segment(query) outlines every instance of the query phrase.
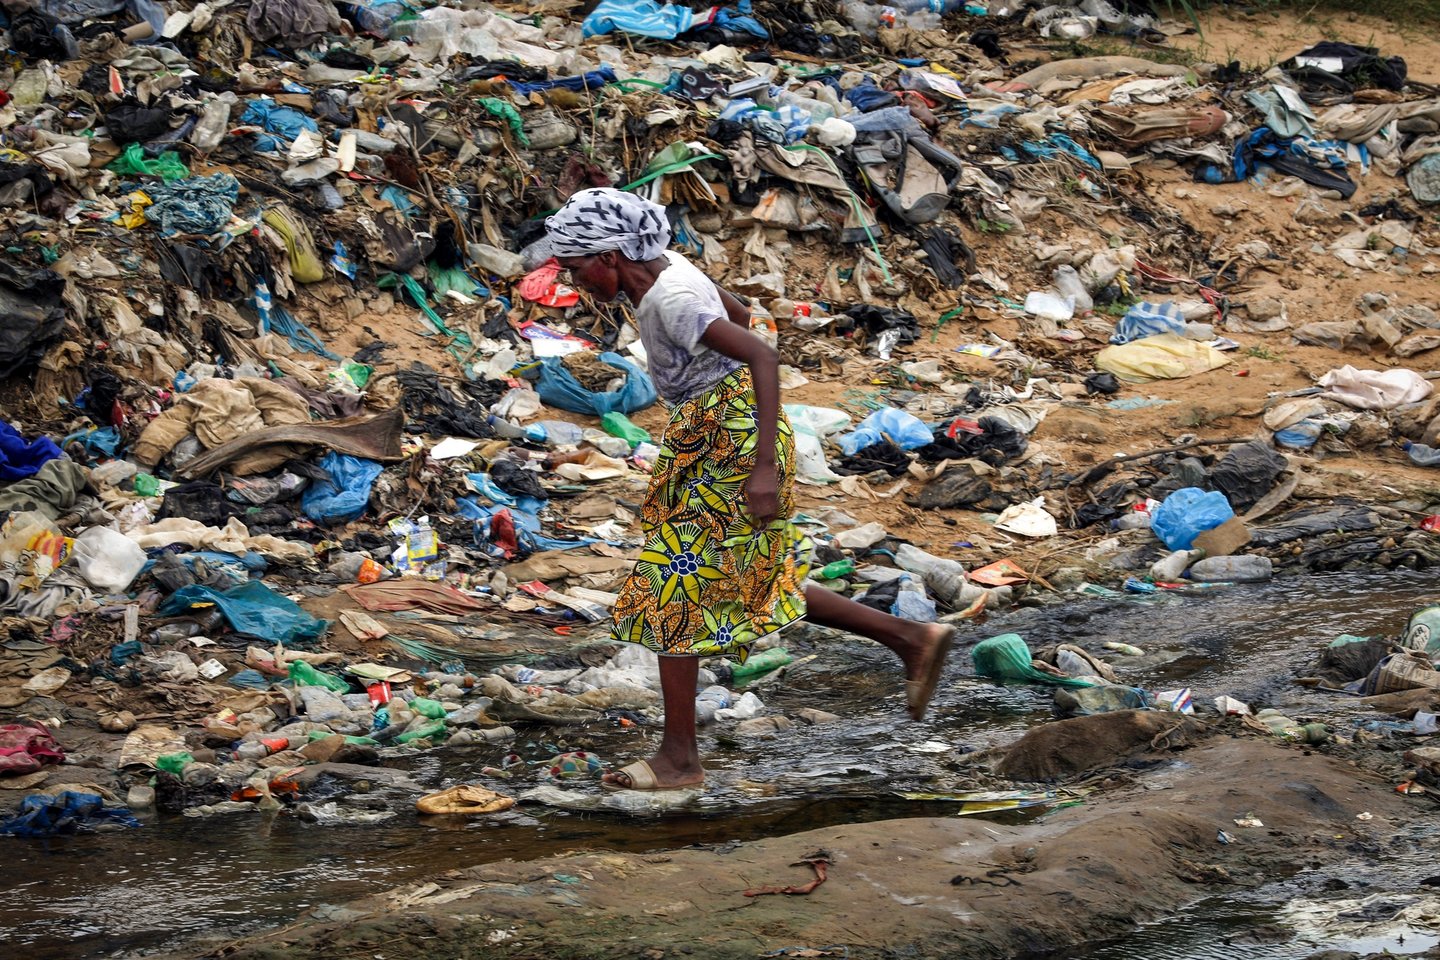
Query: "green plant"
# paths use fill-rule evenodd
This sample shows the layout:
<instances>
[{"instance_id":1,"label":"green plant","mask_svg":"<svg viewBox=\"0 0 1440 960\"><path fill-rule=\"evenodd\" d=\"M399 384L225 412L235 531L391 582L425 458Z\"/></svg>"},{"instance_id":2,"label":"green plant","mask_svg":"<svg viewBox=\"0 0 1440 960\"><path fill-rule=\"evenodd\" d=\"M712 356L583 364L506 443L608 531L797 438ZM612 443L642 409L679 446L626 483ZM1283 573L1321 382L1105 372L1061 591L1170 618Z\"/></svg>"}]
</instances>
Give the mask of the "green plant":
<instances>
[{"instance_id":1,"label":"green plant","mask_svg":"<svg viewBox=\"0 0 1440 960\"><path fill-rule=\"evenodd\" d=\"M1278 360L1283 357L1283 353L1271 349L1262 345L1257 345L1250 348L1246 351L1246 355L1257 359L1268 360Z\"/></svg>"}]
</instances>

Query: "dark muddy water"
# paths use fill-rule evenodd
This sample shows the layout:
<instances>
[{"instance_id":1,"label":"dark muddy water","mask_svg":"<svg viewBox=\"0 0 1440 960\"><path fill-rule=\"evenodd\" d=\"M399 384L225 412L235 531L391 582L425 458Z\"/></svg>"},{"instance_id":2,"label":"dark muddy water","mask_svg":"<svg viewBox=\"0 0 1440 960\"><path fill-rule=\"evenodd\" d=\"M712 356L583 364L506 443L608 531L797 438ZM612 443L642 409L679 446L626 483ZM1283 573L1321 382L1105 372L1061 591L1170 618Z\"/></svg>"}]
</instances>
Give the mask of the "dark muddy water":
<instances>
[{"instance_id":1,"label":"dark muddy water","mask_svg":"<svg viewBox=\"0 0 1440 960\"><path fill-rule=\"evenodd\" d=\"M127 955L207 937L229 937L287 921L309 907L334 904L454 867L598 848L638 851L753 839L848 822L952 813L951 804L899 800L895 792L965 789L963 752L1012 739L1029 725L1052 716L1048 690L998 687L969 678L968 646L997 632L1020 632L1033 646L1063 640L1097 651L1106 639L1143 647L1146 657L1114 660L1124 680L1153 689L1190 685L1198 703L1220 694L1301 713L1328 700L1288 682L1310 664L1315 647L1341 633L1397 633L1416 604L1440 598L1433 574L1332 576L1158 598L1082 599L1059 606L1018 610L966 628L930 718L923 724L904 723L898 673L881 647L816 632L793 637L791 649L818 657L757 692L774 711L811 705L843 715L847 722L788 731L770 740L739 742L710 733L701 741L711 782L700 804L647 819L576 813L531 805L476 823L416 817L412 793L372 794L369 803L399 811L383 823L318 825L290 816L149 817L141 830L47 841L1 840L0 940L9 955L45 960ZM1277 906L1306 891L1284 884L1242 900L1218 902L1144 929L1116 944L1096 945L1083 956L1262 960L1305 955L1263 933L1272 929L1293 942L1306 923ZM515 750L538 763L560 746L593 749L608 761L645 756L645 733L597 726L558 744L542 730L524 730ZM396 762L428 789L479 779L480 767L497 763L507 746L446 749ZM1384 891L1407 871L1376 872L1371 886L1351 897ZM496 787L517 792L540 783L538 767ZM1436 942L1412 931L1404 944L1385 942L1394 952L1412 952Z\"/></svg>"}]
</instances>

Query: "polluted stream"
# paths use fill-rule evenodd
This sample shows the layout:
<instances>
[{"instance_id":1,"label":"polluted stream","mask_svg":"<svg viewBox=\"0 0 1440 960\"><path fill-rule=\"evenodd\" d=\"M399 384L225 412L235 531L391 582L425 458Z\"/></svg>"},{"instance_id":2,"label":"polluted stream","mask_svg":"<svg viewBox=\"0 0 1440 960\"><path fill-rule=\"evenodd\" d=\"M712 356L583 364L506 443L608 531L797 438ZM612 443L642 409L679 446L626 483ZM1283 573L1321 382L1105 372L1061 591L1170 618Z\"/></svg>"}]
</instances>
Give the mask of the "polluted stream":
<instances>
[{"instance_id":1,"label":"polluted stream","mask_svg":"<svg viewBox=\"0 0 1440 960\"><path fill-rule=\"evenodd\" d=\"M1020 633L1032 647L1062 641L1097 650L1112 639L1142 647L1146 656L1111 658L1123 680L1153 690L1191 686L1198 704L1223 693L1259 706L1323 713L1335 695L1313 693L1292 683L1313 661L1315 647L1341 634L1397 634L1416 605L1435 600L1433 576L1421 574L1338 574L1201 592L1090 599L1014 610L979 625L966 624L929 718L921 724L904 722L899 673L884 649L819 630L791 638L792 653L817 655L757 690L772 714L812 706L841 715L843 722L793 729L764 740L735 740L710 727L700 741L709 776L706 794L686 809L644 819L607 812L578 813L525 803L502 815L472 820L417 816L409 799L379 785L367 800L375 811L399 810L381 822L318 824L287 815L148 816L141 830L7 843L6 900L0 907L0 939L33 960L111 956L179 946L202 938L233 937L290 921L305 910L344 902L451 869L506 859L528 859L596 849L636 852L752 840L844 823L954 814L953 802L903 799L899 794L966 790L963 753L1015 740L1027 727L1053 718L1049 689L998 686L970 677L969 647L1003 631ZM1304 956L1304 929L1318 924L1291 909L1298 898L1361 896L1309 889L1304 881L1278 878L1268 886L1197 906L1113 942L1066 954L1098 960L1125 955L1190 960ZM510 748L534 762L560 751L544 728L530 727L514 744L453 748L391 762L429 789L476 780ZM566 736L565 747L583 741L609 763L643 756L647 747L635 730L593 727ZM1426 858L1418 846L1414 867L1345 865L1345 877L1360 876L1369 895L1413 884ZM1392 937L1358 936L1344 942L1409 954L1436 944L1436 937L1401 928ZM484 781L517 794L541 781L537 764L511 782ZM982 814L1011 822L1045 814L1038 809Z\"/></svg>"}]
</instances>

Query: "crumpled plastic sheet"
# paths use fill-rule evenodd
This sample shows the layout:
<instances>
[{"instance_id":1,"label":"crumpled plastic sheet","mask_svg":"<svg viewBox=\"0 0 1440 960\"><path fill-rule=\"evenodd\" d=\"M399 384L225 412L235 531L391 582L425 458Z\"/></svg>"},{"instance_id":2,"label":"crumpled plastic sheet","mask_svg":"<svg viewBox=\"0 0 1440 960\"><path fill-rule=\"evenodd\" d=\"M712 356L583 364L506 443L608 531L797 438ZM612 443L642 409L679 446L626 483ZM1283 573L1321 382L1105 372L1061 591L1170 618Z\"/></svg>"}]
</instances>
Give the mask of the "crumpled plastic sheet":
<instances>
[{"instance_id":1,"label":"crumpled plastic sheet","mask_svg":"<svg viewBox=\"0 0 1440 960\"><path fill-rule=\"evenodd\" d=\"M181 616L196 606L211 604L218 608L236 632L291 646L310 646L321 638L329 627L329 622L312 616L286 597L276 593L260 581L253 581L223 592L199 584L183 587L168 598L156 612L161 616Z\"/></svg>"},{"instance_id":2,"label":"crumpled plastic sheet","mask_svg":"<svg viewBox=\"0 0 1440 960\"><path fill-rule=\"evenodd\" d=\"M602 0L582 23L582 37L590 37L619 32L658 39L672 39L711 19L698 16L688 7L658 3L653 0Z\"/></svg>"},{"instance_id":3,"label":"crumpled plastic sheet","mask_svg":"<svg viewBox=\"0 0 1440 960\"><path fill-rule=\"evenodd\" d=\"M35 793L24 798L17 815L0 824L0 834L25 837L47 837L62 833L88 832L107 827L140 827L140 823L125 807L106 809L104 799L95 794L66 790L54 796Z\"/></svg>"}]
</instances>

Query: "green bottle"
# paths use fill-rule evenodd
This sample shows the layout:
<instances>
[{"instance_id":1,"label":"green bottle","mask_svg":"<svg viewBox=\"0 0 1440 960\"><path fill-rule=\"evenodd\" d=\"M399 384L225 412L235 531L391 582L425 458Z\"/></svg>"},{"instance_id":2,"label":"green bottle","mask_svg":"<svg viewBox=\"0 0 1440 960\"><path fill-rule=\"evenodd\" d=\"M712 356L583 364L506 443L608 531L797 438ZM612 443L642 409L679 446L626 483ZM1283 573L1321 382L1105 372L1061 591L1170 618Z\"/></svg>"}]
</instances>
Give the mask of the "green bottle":
<instances>
[{"instance_id":1,"label":"green bottle","mask_svg":"<svg viewBox=\"0 0 1440 960\"><path fill-rule=\"evenodd\" d=\"M845 559L825 565L819 572L818 580L835 580L847 576L855 571L856 567L853 559Z\"/></svg>"},{"instance_id":2,"label":"green bottle","mask_svg":"<svg viewBox=\"0 0 1440 960\"><path fill-rule=\"evenodd\" d=\"M751 655L744 663L734 665L731 670L732 681L743 681L774 670L791 663L793 658L785 648L773 648Z\"/></svg>"},{"instance_id":3,"label":"green bottle","mask_svg":"<svg viewBox=\"0 0 1440 960\"><path fill-rule=\"evenodd\" d=\"M431 699L417 696L411 699L407 705L413 712L430 719L443 720L447 712L441 703Z\"/></svg>"},{"instance_id":4,"label":"green bottle","mask_svg":"<svg viewBox=\"0 0 1440 960\"><path fill-rule=\"evenodd\" d=\"M288 671L289 679L297 686L321 686L337 693L344 693L349 691L349 685L345 680L320 671L308 662L301 660L291 661Z\"/></svg>"},{"instance_id":5,"label":"green bottle","mask_svg":"<svg viewBox=\"0 0 1440 960\"><path fill-rule=\"evenodd\" d=\"M647 431L633 423L625 414L612 411L601 416L601 427L612 436L626 440L633 447L643 442L649 442L653 439Z\"/></svg>"},{"instance_id":6,"label":"green bottle","mask_svg":"<svg viewBox=\"0 0 1440 960\"><path fill-rule=\"evenodd\" d=\"M422 739L435 740L443 738L447 727L443 721L437 721L426 726L398 735L394 742L403 744Z\"/></svg>"}]
</instances>

